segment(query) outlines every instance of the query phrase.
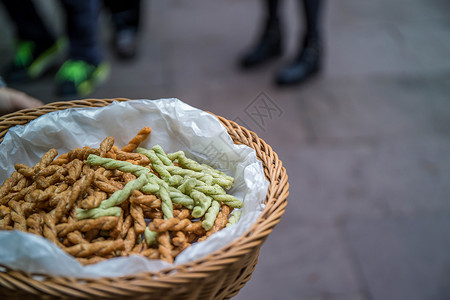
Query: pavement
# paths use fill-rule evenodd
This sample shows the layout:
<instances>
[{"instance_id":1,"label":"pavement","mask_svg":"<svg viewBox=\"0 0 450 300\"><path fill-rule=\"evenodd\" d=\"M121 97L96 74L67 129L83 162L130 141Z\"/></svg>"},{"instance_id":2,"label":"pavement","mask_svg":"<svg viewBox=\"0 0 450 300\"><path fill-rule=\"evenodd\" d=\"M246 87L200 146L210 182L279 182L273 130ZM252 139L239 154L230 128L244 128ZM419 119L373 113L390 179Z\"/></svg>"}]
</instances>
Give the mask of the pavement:
<instances>
[{"instance_id":1,"label":"pavement","mask_svg":"<svg viewBox=\"0 0 450 300\"><path fill-rule=\"evenodd\" d=\"M237 59L251 44L257 34L262 11L260 1L167 0L144 2L144 24L138 59L128 62L118 61L107 46L111 32L106 14L102 17L101 28L106 54L112 65L110 80L89 97L96 98L124 97L153 99L175 97L191 105L232 119L254 131L276 151L289 174L290 190L286 212L262 247L258 263L251 279L234 299L345 300L450 299L450 13L450 2L443 0L362 1L358 0L326 1L323 21L326 51L323 71L318 77L301 86L281 89L272 85L274 73L294 55L302 25L296 1L285 1L283 9L286 24L287 50L283 58L253 72L240 72L236 66ZM15 87L47 102L62 100L54 96L52 75L35 82ZM9 29L0 33L0 66L11 57L10 27L4 17L0 27ZM41 1L43 12L59 11L53 1ZM46 18L56 28L62 24L61 18Z\"/></svg>"}]
</instances>

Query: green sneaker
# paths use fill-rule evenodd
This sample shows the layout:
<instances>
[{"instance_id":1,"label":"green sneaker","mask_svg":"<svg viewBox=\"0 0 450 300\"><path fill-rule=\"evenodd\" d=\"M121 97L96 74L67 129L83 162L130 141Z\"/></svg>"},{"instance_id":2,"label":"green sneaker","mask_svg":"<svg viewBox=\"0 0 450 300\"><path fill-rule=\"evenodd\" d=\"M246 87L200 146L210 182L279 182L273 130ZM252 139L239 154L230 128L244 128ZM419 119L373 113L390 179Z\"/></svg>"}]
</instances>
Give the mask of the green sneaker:
<instances>
[{"instance_id":1,"label":"green sneaker","mask_svg":"<svg viewBox=\"0 0 450 300\"><path fill-rule=\"evenodd\" d=\"M97 86L104 82L108 78L110 67L108 63L104 62L97 66L93 65L81 60L67 60L61 67L57 73L55 78L57 86L57 94L60 96L78 96L83 97L93 92Z\"/></svg>"},{"instance_id":2,"label":"green sneaker","mask_svg":"<svg viewBox=\"0 0 450 300\"><path fill-rule=\"evenodd\" d=\"M38 78L46 71L57 64L66 50L67 42L65 38L59 38L53 45L48 48L42 48L32 41L19 41L14 59L10 67L6 72L5 78L7 82L21 82Z\"/></svg>"}]
</instances>

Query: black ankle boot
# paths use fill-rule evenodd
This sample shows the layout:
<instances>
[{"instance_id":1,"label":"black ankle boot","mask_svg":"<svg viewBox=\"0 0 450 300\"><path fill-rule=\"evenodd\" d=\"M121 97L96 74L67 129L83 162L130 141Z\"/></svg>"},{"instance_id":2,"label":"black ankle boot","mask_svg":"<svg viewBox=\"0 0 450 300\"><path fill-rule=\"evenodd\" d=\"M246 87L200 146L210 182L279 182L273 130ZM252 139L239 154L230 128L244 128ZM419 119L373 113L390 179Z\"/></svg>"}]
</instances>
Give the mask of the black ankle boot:
<instances>
[{"instance_id":1,"label":"black ankle boot","mask_svg":"<svg viewBox=\"0 0 450 300\"><path fill-rule=\"evenodd\" d=\"M261 65L266 62L274 58L279 57L282 53L282 36L280 22L277 18L266 22L264 30L257 44L247 53L241 58L240 63L241 68L247 69Z\"/></svg>"},{"instance_id":2,"label":"black ankle boot","mask_svg":"<svg viewBox=\"0 0 450 300\"><path fill-rule=\"evenodd\" d=\"M322 50L321 45L318 38L305 38L302 49L296 59L289 64L280 71L277 75L275 79L277 84L282 86L287 85L299 84L310 78L316 74L320 71Z\"/></svg>"}]
</instances>

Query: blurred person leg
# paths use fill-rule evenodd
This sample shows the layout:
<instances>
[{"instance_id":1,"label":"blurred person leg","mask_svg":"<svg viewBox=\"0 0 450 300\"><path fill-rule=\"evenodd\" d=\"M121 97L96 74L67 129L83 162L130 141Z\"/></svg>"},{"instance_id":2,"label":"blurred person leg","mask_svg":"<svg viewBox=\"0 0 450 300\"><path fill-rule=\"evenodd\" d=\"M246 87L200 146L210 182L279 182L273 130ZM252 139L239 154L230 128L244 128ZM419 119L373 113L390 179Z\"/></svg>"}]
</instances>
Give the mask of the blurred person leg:
<instances>
[{"instance_id":1,"label":"blurred person leg","mask_svg":"<svg viewBox=\"0 0 450 300\"><path fill-rule=\"evenodd\" d=\"M7 68L5 78L7 82L15 82L24 81L30 79L36 79L52 66L56 64L65 48L63 39L57 39L54 35L47 27L38 14L32 0L1 0L16 28L17 45L15 55L12 63Z\"/></svg>"},{"instance_id":2,"label":"blurred person leg","mask_svg":"<svg viewBox=\"0 0 450 300\"><path fill-rule=\"evenodd\" d=\"M320 21L322 4L322 0L302 0L303 4L303 14L305 19L306 31L301 39L301 43L298 55L276 75L276 83L279 85L287 85L300 84L315 75L320 71L322 54Z\"/></svg>"},{"instance_id":3,"label":"blurred person leg","mask_svg":"<svg viewBox=\"0 0 450 300\"><path fill-rule=\"evenodd\" d=\"M98 25L100 9L100 0L60 0L66 13L66 29L69 40L69 58L61 67L56 74L57 94L61 96L85 96L94 91L97 86L106 80L109 73L109 64L103 60L102 52L100 44Z\"/></svg>"},{"instance_id":4,"label":"blurred person leg","mask_svg":"<svg viewBox=\"0 0 450 300\"><path fill-rule=\"evenodd\" d=\"M114 31L112 42L112 46L118 58L127 59L134 57L137 53L138 41L138 36L140 25L140 20L141 0L129 0L125 1L121 0L104 0L104 5L111 11L111 20L113 25Z\"/></svg>"},{"instance_id":5,"label":"blurred person leg","mask_svg":"<svg viewBox=\"0 0 450 300\"><path fill-rule=\"evenodd\" d=\"M266 15L263 23L263 28L259 38L254 46L245 54L243 56L240 61L240 66L243 68L249 68L258 66L274 58L281 56L283 48L282 41L282 25L280 21L279 10L279 0L265 0L265 9Z\"/></svg>"}]
</instances>

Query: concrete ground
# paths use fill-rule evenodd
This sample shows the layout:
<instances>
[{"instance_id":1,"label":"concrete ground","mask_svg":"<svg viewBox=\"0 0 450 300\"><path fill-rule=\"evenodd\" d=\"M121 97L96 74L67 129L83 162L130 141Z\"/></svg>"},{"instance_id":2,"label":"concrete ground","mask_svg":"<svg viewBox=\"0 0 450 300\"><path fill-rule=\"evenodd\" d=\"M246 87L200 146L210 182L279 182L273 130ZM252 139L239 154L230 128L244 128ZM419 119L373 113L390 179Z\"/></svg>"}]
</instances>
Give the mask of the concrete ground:
<instances>
[{"instance_id":1,"label":"concrete ground","mask_svg":"<svg viewBox=\"0 0 450 300\"><path fill-rule=\"evenodd\" d=\"M110 31L105 17L102 22L104 44L112 65L112 73L108 82L90 96L97 98L121 97L155 99L163 97L176 97L194 106L232 119L254 131L275 149L287 170L291 189L286 212L263 246L253 277L234 299L344 300L450 299L450 2L443 0L362 1L358 0L326 1L324 15L326 53L323 71L319 77L300 87L277 89L272 84L273 74L294 54L301 25L297 18L296 1L286 1L283 9L286 20L287 51L285 57L253 72L240 72L236 67L236 59L251 43L258 30L257 26L261 12L259 1L166 0L146 2L143 12L144 24L139 58L130 62L117 61L107 46ZM54 96L51 75L36 82L16 87L47 102L61 100ZM1 31L0 60L3 65L11 57L10 42L11 30ZM44 11L52 10L53 1L43 1ZM60 25L58 18L49 18L49 23ZM263 118L251 113L259 108ZM267 103L273 110L261 107Z\"/></svg>"}]
</instances>

